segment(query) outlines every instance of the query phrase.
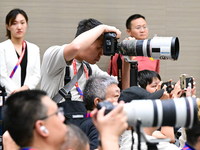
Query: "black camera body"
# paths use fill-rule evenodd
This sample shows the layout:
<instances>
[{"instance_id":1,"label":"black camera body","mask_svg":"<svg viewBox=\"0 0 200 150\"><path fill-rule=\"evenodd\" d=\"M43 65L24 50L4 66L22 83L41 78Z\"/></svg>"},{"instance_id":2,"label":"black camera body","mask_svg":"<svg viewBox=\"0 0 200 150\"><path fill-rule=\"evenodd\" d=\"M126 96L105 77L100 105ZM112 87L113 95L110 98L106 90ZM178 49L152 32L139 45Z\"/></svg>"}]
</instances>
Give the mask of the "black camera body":
<instances>
[{"instance_id":1,"label":"black camera body","mask_svg":"<svg viewBox=\"0 0 200 150\"><path fill-rule=\"evenodd\" d=\"M169 82L163 82L161 86L161 90L165 84L167 87L166 86L166 90L168 93L172 93L171 92L173 89L171 81L167 81Z\"/></svg>"},{"instance_id":2,"label":"black camera body","mask_svg":"<svg viewBox=\"0 0 200 150\"><path fill-rule=\"evenodd\" d=\"M104 101L97 104L97 109L99 110L103 107L107 108L105 110L104 116L105 115L109 113L109 112L113 110L116 106L115 106L110 102L106 100L104 100Z\"/></svg>"},{"instance_id":3,"label":"black camera body","mask_svg":"<svg viewBox=\"0 0 200 150\"><path fill-rule=\"evenodd\" d=\"M159 37L155 36L153 39L139 40L124 40L120 42L119 43L116 39L116 33L110 32L106 33L104 33L103 50L103 54L108 56L113 55L115 55L115 53L119 53L126 56L141 56L152 57L155 59L162 59L166 60L167 59L177 60L178 59L179 51L179 41L177 37Z\"/></svg>"},{"instance_id":4,"label":"black camera body","mask_svg":"<svg viewBox=\"0 0 200 150\"><path fill-rule=\"evenodd\" d=\"M117 50L117 40L115 39L116 37L116 33L111 33L109 32L104 34L103 47L103 54L107 56L114 55L116 55L114 54L119 52L115 50Z\"/></svg>"}]
</instances>

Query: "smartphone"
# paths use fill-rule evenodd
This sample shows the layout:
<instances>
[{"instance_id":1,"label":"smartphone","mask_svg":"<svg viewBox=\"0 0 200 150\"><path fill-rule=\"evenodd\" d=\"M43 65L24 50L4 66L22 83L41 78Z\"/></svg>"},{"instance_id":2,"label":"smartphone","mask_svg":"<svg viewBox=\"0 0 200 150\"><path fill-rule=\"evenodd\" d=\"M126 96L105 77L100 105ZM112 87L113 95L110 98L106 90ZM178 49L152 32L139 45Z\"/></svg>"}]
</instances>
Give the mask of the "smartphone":
<instances>
[{"instance_id":1,"label":"smartphone","mask_svg":"<svg viewBox=\"0 0 200 150\"><path fill-rule=\"evenodd\" d=\"M186 74L182 74L180 77L180 86L182 90L186 90L189 85L190 85L192 89L193 87L193 77L186 77Z\"/></svg>"},{"instance_id":2,"label":"smartphone","mask_svg":"<svg viewBox=\"0 0 200 150\"><path fill-rule=\"evenodd\" d=\"M186 88L190 85L192 90L193 86L193 77L188 77L184 79L186 80Z\"/></svg>"}]
</instances>

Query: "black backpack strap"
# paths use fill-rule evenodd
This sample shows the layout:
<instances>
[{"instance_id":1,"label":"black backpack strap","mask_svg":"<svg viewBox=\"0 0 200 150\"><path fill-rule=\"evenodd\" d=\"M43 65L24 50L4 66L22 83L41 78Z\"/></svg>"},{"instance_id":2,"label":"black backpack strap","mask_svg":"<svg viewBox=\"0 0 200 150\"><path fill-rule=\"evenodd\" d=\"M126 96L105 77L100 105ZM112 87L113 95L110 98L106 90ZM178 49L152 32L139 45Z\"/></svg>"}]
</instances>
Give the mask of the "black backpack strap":
<instances>
[{"instance_id":1,"label":"black backpack strap","mask_svg":"<svg viewBox=\"0 0 200 150\"><path fill-rule=\"evenodd\" d=\"M110 70L109 74L112 75L112 64L113 56L111 56L110 61Z\"/></svg>"},{"instance_id":2,"label":"black backpack strap","mask_svg":"<svg viewBox=\"0 0 200 150\"><path fill-rule=\"evenodd\" d=\"M71 81L70 72L70 67L68 66L66 66L65 74L64 81L64 85L65 85L69 82ZM90 65L88 65L90 64L85 61L82 62L85 64L89 71L89 76L93 75L92 74L92 70ZM69 90L67 97L66 95L65 100L71 100L71 94Z\"/></svg>"},{"instance_id":3,"label":"black backpack strap","mask_svg":"<svg viewBox=\"0 0 200 150\"><path fill-rule=\"evenodd\" d=\"M65 74L64 81L64 85L66 85L71 79L70 74L70 70L69 66L66 66ZM88 65L90 64L85 61L82 62L85 64L89 71L89 76L93 75L92 74L92 70L90 65Z\"/></svg>"},{"instance_id":4,"label":"black backpack strap","mask_svg":"<svg viewBox=\"0 0 200 150\"><path fill-rule=\"evenodd\" d=\"M65 85L69 82L70 82L71 79L70 74L70 70L69 66L66 66L65 74L64 81L64 85ZM71 93L69 90L67 97L66 95L65 100L71 100Z\"/></svg>"},{"instance_id":5,"label":"black backpack strap","mask_svg":"<svg viewBox=\"0 0 200 150\"><path fill-rule=\"evenodd\" d=\"M119 54L118 57L117 61L118 75L118 80L119 84L118 85L121 90L122 90L122 63L121 54Z\"/></svg>"},{"instance_id":6,"label":"black backpack strap","mask_svg":"<svg viewBox=\"0 0 200 150\"><path fill-rule=\"evenodd\" d=\"M65 74L64 81L64 85L66 85L71 79L70 74L70 70L69 66L66 66Z\"/></svg>"},{"instance_id":7,"label":"black backpack strap","mask_svg":"<svg viewBox=\"0 0 200 150\"><path fill-rule=\"evenodd\" d=\"M61 88L58 92L52 99L53 100L57 103L59 103L62 99L63 98L67 98L65 97L69 94L68 93L79 79L81 76L84 69L84 67L83 63L82 63L78 71L74 77L73 77L71 81L66 84L63 88Z\"/></svg>"}]
</instances>

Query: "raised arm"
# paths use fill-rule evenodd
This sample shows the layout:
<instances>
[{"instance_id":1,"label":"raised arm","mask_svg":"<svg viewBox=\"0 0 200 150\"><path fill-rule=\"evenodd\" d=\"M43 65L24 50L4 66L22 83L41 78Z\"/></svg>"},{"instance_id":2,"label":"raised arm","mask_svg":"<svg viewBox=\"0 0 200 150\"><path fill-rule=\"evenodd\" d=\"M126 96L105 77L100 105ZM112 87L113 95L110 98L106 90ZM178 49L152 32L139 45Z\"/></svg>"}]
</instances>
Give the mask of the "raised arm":
<instances>
[{"instance_id":1,"label":"raised arm","mask_svg":"<svg viewBox=\"0 0 200 150\"><path fill-rule=\"evenodd\" d=\"M115 32L117 34L117 38L119 38L121 36L121 32L115 27L106 25L100 25L96 27L81 34L77 37L68 45L64 48L64 57L66 62L67 62L73 59L79 52L84 50L88 48L89 46L93 44L95 40L99 37L105 32Z\"/></svg>"}]
</instances>

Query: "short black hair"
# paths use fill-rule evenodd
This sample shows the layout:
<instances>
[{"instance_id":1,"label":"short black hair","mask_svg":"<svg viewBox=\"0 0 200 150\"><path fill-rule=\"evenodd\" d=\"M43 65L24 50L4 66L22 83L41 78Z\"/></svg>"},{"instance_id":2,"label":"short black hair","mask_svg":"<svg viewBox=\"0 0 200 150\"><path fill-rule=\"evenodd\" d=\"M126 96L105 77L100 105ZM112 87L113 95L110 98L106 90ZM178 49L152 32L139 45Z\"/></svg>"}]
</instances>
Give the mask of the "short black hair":
<instances>
[{"instance_id":1,"label":"short black hair","mask_svg":"<svg viewBox=\"0 0 200 150\"><path fill-rule=\"evenodd\" d=\"M95 19L91 18L87 19L83 19L82 21L80 21L77 28L77 32L75 36L76 37L84 32L89 30L97 26L102 24L102 23Z\"/></svg>"},{"instance_id":2,"label":"short black hair","mask_svg":"<svg viewBox=\"0 0 200 150\"><path fill-rule=\"evenodd\" d=\"M187 141L187 143L193 147L197 144L198 140L198 139L200 136L200 123L199 120L196 124L195 123L191 129L185 129L186 133Z\"/></svg>"},{"instance_id":3,"label":"short black hair","mask_svg":"<svg viewBox=\"0 0 200 150\"><path fill-rule=\"evenodd\" d=\"M145 17L139 14L133 14L135 15L131 15L126 21L126 27L127 29L131 29L131 21L139 18L143 18L145 21Z\"/></svg>"},{"instance_id":4,"label":"short black hair","mask_svg":"<svg viewBox=\"0 0 200 150\"><path fill-rule=\"evenodd\" d=\"M35 122L39 119L44 117L47 113L47 108L41 101L42 97L46 96L47 94L46 92L39 90L28 90L24 91L21 91L13 94L8 97L5 103L2 108L2 117L5 129L6 131L7 129L13 139L20 147L29 146L30 146L31 143L33 139L33 131L35 126Z\"/></svg>"},{"instance_id":5,"label":"short black hair","mask_svg":"<svg viewBox=\"0 0 200 150\"><path fill-rule=\"evenodd\" d=\"M145 90L147 85L152 83L153 79L154 78L158 78L161 82L161 77L160 76L156 71L146 70L141 70L143 71L139 71L138 74L138 79L137 79L138 81L138 85L140 85L140 87L144 88Z\"/></svg>"},{"instance_id":6,"label":"short black hair","mask_svg":"<svg viewBox=\"0 0 200 150\"><path fill-rule=\"evenodd\" d=\"M27 23L28 23L28 17L25 11L21 9L17 8L16 8L12 10L7 14L5 21L5 22L8 26L13 24L15 20L17 15L20 14L22 14L24 17ZM6 28L7 33L6 35L10 40L11 38L11 32Z\"/></svg>"}]
</instances>

